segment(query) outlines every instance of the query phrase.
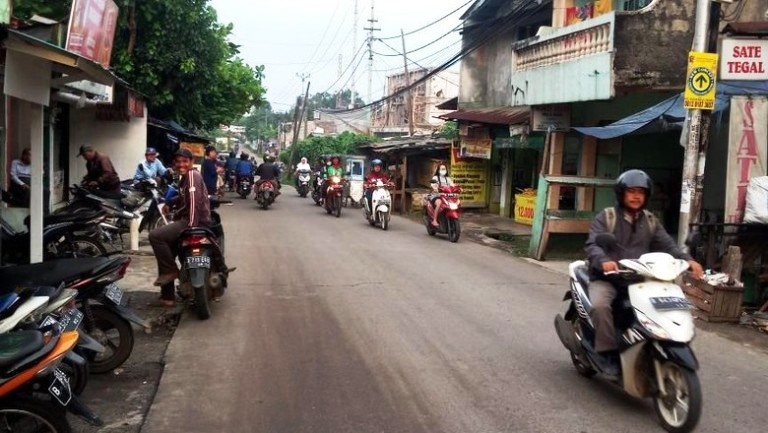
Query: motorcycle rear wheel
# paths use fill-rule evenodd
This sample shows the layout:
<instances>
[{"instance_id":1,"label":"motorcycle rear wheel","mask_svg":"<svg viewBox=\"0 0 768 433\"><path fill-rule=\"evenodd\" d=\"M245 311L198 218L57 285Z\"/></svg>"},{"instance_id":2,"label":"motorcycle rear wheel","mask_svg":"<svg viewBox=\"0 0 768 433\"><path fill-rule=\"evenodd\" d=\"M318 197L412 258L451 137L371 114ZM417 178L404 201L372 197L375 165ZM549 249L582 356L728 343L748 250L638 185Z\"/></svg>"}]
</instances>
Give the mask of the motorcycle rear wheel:
<instances>
[{"instance_id":1,"label":"motorcycle rear wheel","mask_svg":"<svg viewBox=\"0 0 768 433\"><path fill-rule=\"evenodd\" d=\"M66 418L66 413L63 407L51 401L17 395L13 395L13 398L5 398L0 408L0 425L8 428L8 431L32 431L44 433L71 433L71 427Z\"/></svg>"},{"instance_id":2,"label":"motorcycle rear wheel","mask_svg":"<svg viewBox=\"0 0 768 433\"><path fill-rule=\"evenodd\" d=\"M210 318L211 314L210 299L211 289L209 284L207 277L206 280L202 287L194 287L194 298L196 314L200 320L206 320Z\"/></svg>"},{"instance_id":3,"label":"motorcycle rear wheel","mask_svg":"<svg viewBox=\"0 0 768 433\"><path fill-rule=\"evenodd\" d=\"M687 369L671 361L661 363L662 370L660 374L663 378L667 395L659 394L653 397L654 407L663 428L670 433L686 433L694 430L701 416L702 404L701 386L696 372Z\"/></svg>"},{"instance_id":4,"label":"motorcycle rear wheel","mask_svg":"<svg viewBox=\"0 0 768 433\"><path fill-rule=\"evenodd\" d=\"M83 257L97 257L106 256L108 253L106 249L102 243L92 237L84 236L72 236L69 241L64 241L63 245L61 245L62 249L58 256L61 257L72 257L76 258Z\"/></svg>"},{"instance_id":5,"label":"motorcycle rear wheel","mask_svg":"<svg viewBox=\"0 0 768 433\"><path fill-rule=\"evenodd\" d=\"M88 323L87 314L85 326L88 334L108 349L104 354L92 354L89 358L90 373L97 374L107 373L122 365L131 355L134 344L134 338L133 329L128 321L104 306L91 304L90 307L93 318L93 323Z\"/></svg>"}]
</instances>

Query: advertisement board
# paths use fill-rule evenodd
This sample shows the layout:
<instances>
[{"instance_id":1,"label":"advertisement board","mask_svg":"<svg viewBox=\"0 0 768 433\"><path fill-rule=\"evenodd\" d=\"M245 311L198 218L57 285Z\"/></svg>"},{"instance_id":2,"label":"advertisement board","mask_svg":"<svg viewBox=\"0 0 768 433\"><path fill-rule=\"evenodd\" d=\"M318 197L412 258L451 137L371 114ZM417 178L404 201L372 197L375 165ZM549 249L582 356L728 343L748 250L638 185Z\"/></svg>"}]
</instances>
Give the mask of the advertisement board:
<instances>
[{"instance_id":1,"label":"advertisement board","mask_svg":"<svg viewBox=\"0 0 768 433\"><path fill-rule=\"evenodd\" d=\"M69 25L66 48L69 51L96 62L107 68L109 67L119 9L113 0L74 0Z\"/></svg>"},{"instance_id":2,"label":"advertisement board","mask_svg":"<svg viewBox=\"0 0 768 433\"><path fill-rule=\"evenodd\" d=\"M768 80L768 41L763 39L748 39L724 38L722 42L720 69L720 78L724 80Z\"/></svg>"},{"instance_id":3,"label":"advertisement board","mask_svg":"<svg viewBox=\"0 0 768 433\"><path fill-rule=\"evenodd\" d=\"M731 100L731 111L730 120L725 203L725 223L742 223L746 201L746 193L750 178L767 175L766 164L768 156L768 98L756 96L733 96Z\"/></svg>"},{"instance_id":4,"label":"advertisement board","mask_svg":"<svg viewBox=\"0 0 768 433\"><path fill-rule=\"evenodd\" d=\"M461 158L472 158L491 159L492 147L492 140L489 138L479 138L461 137Z\"/></svg>"},{"instance_id":5,"label":"advertisement board","mask_svg":"<svg viewBox=\"0 0 768 433\"><path fill-rule=\"evenodd\" d=\"M460 149L454 146L451 155L451 162L450 175L455 183L463 189L460 195L462 202L462 207L469 208L486 207L488 198L488 184L489 166L488 161L484 160L470 159L462 159L459 154Z\"/></svg>"}]
</instances>

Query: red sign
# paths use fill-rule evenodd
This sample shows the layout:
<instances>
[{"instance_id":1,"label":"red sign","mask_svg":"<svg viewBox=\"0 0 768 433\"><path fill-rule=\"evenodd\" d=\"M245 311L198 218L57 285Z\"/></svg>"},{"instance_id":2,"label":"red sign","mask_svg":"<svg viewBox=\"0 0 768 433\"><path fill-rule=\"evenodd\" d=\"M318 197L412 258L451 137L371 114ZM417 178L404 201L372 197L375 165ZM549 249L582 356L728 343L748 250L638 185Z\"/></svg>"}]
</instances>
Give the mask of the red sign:
<instances>
[{"instance_id":1,"label":"red sign","mask_svg":"<svg viewBox=\"0 0 768 433\"><path fill-rule=\"evenodd\" d=\"M132 94L129 94L128 105L129 103L129 111L133 117L142 118L144 117L144 102L140 99L136 97Z\"/></svg>"},{"instance_id":2,"label":"red sign","mask_svg":"<svg viewBox=\"0 0 768 433\"><path fill-rule=\"evenodd\" d=\"M66 50L92 60L99 63L105 67L109 67L119 9L113 0L74 0L70 19Z\"/></svg>"},{"instance_id":3,"label":"red sign","mask_svg":"<svg viewBox=\"0 0 768 433\"><path fill-rule=\"evenodd\" d=\"M721 66L721 79L730 80L768 80L768 40L725 38L722 43Z\"/></svg>"}]
</instances>

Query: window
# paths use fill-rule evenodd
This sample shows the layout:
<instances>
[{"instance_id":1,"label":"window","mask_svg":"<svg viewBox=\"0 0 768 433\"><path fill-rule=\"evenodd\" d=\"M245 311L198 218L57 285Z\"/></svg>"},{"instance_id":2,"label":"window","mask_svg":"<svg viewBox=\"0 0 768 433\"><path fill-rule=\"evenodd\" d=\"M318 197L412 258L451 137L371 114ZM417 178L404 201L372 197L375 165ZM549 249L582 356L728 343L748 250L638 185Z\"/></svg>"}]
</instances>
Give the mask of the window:
<instances>
[{"instance_id":1,"label":"window","mask_svg":"<svg viewBox=\"0 0 768 433\"><path fill-rule=\"evenodd\" d=\"M632 11L639 10L649 5L654 0L621 0L622 8L623 11Z\"/></svg>"}]
</instances>

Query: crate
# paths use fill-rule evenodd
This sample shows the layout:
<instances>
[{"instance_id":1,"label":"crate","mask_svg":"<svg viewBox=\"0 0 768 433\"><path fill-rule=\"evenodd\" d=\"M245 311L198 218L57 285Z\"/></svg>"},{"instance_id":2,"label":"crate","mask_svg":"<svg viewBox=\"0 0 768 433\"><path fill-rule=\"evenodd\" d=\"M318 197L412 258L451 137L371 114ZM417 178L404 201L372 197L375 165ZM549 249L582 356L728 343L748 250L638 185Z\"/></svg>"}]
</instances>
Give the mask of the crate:
<instances>
[{"instance_id":1,"label":"crate","mask_svg":"<svg viewBox=\"0 0 768 433\"><path fill-rule=\"evenodd\" d=\"M744 288L737 286L712 286L704 281L685 276L683 280L683 289L688 299L699 310L694 314L702 319L709 322L739 322L742 311L742 301Z\"/></svg>"}]
</instances>

